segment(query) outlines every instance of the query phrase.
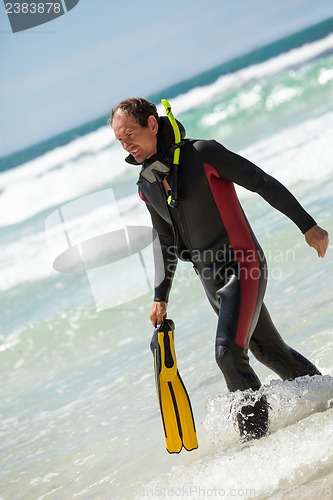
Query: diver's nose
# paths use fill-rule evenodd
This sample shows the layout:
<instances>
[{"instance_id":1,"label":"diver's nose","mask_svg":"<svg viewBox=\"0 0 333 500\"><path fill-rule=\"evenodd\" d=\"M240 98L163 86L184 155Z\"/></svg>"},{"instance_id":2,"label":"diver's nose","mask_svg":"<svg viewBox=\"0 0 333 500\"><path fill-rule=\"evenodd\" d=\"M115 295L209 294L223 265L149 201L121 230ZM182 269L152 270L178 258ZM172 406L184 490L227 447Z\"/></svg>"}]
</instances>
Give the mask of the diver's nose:
<instances>
[{"instance_id":1,"label":"diver's nose","mask_svg":"<svg viewBox=\"0 0 333 500\"><path fill-rule=\"evenodd\" d=\"M129 150L131 146L130 142L126 141L127 140L123 140L122 139L121 144L123 148L126 152L129 152Z\"/></svg>"}]
</instances>

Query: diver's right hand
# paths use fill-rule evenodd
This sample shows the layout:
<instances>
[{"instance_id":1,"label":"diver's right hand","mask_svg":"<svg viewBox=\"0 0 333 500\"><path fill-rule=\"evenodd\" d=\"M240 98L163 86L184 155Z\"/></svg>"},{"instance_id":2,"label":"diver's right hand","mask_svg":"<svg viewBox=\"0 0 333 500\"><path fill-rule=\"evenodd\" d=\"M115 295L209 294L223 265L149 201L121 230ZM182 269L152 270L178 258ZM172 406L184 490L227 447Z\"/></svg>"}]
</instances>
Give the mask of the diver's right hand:
<instances>
[{"instance_id":1,"label":"diver's right hand","mask_svg":"<svg viewBox=\"0 0 333 500\"><path fill-rule=\"evenodd\" d=\"M165 302L153 302L153 303L150 314L150 320L153 326L155 327L163 322L167 317L167 303Z\"/></svg>"}]
</instances>

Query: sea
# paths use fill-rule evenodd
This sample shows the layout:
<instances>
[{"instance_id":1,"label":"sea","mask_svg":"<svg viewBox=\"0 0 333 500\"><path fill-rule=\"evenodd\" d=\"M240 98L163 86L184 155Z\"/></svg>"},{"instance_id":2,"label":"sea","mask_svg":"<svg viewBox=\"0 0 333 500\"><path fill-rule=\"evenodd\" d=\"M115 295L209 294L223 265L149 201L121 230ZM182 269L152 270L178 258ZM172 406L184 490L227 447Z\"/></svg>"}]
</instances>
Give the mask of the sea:
<instances>
[{"instance_id":1,"label":"sea","mask_svg":"<svg viewBox=\"0 0 333 500\"><path fill-rule=\"evenodd\" d=\"M242 444L229 409L239 394L231 397L214 359L216 317L190 264L179 263L170 298L168 316L174 320L178 367L191 398L199 444L198 450L172 455L167 453L156 394L150 341L153 331L149 318L152 296L153 270L148 212L137 194L138 168L124 163L125 154L115 140L105 116L5 158L0 158L0 288L1 292L0 373L0 500L41 499L200 499L333 498L333 342L332 303L333 253L331 244L323 260L307 245L301 232L287 217L273 209L260 196L236 187L244 209L268 259L269 277L265 302L284 340L314 362L324 375L284 381L250 355L251 363L261 380L270 406L270 432L265 438ZM321 227L333 234L333 18L228 62L151 96L162 115L161 97L169 100L174 113L192 138L213 138L257 164L288 187ZM132 234L144 235L131 245Z\"/></svg>"}]
</instances>

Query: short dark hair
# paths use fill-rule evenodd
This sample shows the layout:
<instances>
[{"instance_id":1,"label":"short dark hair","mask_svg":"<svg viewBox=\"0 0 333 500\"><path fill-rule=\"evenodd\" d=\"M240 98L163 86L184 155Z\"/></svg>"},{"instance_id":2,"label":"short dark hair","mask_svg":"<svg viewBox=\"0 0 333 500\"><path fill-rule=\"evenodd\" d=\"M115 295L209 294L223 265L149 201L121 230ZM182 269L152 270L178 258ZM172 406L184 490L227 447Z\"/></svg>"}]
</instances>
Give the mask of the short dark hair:
<instances>
[{"instance_id":1,"label":"short dark hair","mask_svg":"<svg viewBox=\"0 0 333 500\"><path fill-rule=\"evenodd\" d=\"M148 127L148 120L149 116L153 115L158 120L158 115L156 106L151 102L143 98L129 98L122 101L118 104L112 109L108 123L112 126L113 119L116 113L119 111L125 114L130 117L142 127Z\"/></svg>"}]
</instances>

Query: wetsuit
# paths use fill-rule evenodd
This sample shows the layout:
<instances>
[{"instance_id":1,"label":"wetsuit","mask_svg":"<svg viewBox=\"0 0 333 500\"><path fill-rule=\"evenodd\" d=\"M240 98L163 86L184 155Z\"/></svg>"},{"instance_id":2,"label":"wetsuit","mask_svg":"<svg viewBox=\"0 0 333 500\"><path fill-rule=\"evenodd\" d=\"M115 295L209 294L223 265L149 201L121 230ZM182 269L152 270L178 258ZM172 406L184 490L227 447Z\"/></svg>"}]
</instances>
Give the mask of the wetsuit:
<instances>
[{"instance_id":1,"label":"wetsuit","mask_svg":"<svg viewBox=\"0 0 333 500\"><path fill-rule=\"evenodd\" d=\"M315 365L285 344L272 322L263 301L267 277L266 261L262 250L241 207L235 191L234 183L259 194L272 206L290 218L304 233L316 224L314 220L283 185L249 161L227 149L213 140L186 140L181 149L178 176L178 192L179 204L177 208L169 208L164 189L160 181L152 184L141 178L138 183L140 196L146 202L157 238L155 242L161 251L155 251L156 286L154 300L167 302L178 258L192 263L204 286L208 299L218 316L216 340L216 361L224 375L228 389L232 391L249 389L258 390L261 384L250 365L247 353L249 347L257 359L277 373L283 379L292 379L298 376L320 374ZM262 397L258 402L247 405L237 417L241 434L251 437L260 437L268 431L268 415L266 399ZM166 181L172 185L174 175L172 170Z\"/></svg>"}]
</instances>

